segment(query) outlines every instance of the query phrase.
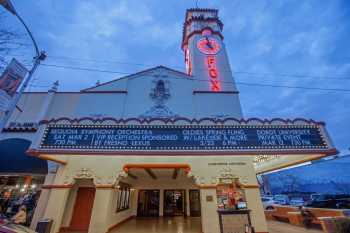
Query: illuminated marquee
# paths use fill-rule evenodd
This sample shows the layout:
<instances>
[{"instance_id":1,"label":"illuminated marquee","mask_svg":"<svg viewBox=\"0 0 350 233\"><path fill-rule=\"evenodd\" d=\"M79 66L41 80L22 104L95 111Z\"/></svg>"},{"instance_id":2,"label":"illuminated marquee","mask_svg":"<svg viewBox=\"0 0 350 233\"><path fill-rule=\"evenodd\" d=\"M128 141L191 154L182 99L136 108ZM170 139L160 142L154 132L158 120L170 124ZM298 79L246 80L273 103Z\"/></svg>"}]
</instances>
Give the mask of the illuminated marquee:
<instances>
[{"instance_id":1,"label":"illuminated marquee","mask_svg":"<svg viewBox=\"0 0 350 233\"><path fill-rule=\"evenodd\" d=\"M192 65L191 60L190 53L188 48L186 48L185 53L185 58L186 70L188 75L192 75Z\"/></svg>"}]
</instances>

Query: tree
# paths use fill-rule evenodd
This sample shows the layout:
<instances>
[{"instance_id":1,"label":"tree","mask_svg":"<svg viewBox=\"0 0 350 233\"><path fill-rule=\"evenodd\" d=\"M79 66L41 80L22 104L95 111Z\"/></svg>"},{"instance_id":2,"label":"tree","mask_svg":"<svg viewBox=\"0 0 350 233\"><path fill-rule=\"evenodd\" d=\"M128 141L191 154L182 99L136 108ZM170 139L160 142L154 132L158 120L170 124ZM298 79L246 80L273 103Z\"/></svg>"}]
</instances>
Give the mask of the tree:
<instances>
[{"instance_id":1,"label":"tree","mask_svg":"<svg viewBox=\"0 0 350 233\"><path fill-rule=\"evenodd\" d=\"M21 48L26 45L22 42L23 36L20 32L19 34L17 30L13 29L8 26L6 21L7 15L8 13L1 9L0 14L0 74L1 74L8 62L10 56L12 52L17 50Z\"/></svg>"}]
</instances>

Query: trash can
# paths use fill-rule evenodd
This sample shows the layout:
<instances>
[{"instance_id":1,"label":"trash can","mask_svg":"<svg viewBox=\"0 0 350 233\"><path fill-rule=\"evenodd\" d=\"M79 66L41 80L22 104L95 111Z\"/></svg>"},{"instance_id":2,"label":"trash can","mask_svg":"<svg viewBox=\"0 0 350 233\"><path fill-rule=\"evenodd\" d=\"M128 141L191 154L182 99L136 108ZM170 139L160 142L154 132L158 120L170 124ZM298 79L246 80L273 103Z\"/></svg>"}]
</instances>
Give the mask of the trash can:
<instances>
[{"instance_id":1,"label":"trash can","mask_svg":"<svg viewBox=\"0 0 350 233\"><path fill-rule=\"evenodd\" d=\"M36 232L39 233L50 233L53 221L52 219L44 219L40 221L39 221L36 227Z\"/></svg>"}]
</instances>

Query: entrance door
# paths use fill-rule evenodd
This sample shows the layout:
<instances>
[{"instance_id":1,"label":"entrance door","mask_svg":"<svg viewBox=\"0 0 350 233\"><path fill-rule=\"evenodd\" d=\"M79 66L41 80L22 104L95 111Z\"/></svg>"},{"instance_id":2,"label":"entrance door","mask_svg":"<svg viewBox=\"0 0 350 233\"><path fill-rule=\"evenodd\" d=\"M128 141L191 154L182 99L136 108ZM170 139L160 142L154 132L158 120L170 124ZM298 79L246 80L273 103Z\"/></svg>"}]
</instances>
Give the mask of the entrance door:
<instances>
[{"instance_id":1,"label":"entrance door","mask_svg":"<svg viewBox=\"0 0 350 233\"><path fill-rule=\"evenodd\" d=\"M198 190L189 190L189 198L190 204L189 202L190 208L190 216L192 216L196 217L201 216L200 196L200 191Z\"/></svg>"},{"instance_id":2,"label":"entrance door","mask_svg":"<svg viewBox=\"0 0 350 233\"><path fill-rule=\"evenodd\" d=\"M164 193L164 216L184 216L185 214L185 190L165 190Z\"/></svg>"},{"instance_id":3,"label":"entrance door","mask_svg":"<svg viewBox=\"0 0 350 233\"><path fill-rule=\"evenodd\" d=\"M89 227L94 200L95 194L95 188L85 187L80 187L77 192L77 194L74 206L73 213L71 220L70 227L69 227L71 230L86 231L90 228Z\"/></svg>"},{"instance_id":4,"label":"entrance door","mask_svg":"<svg viewBox=\"0 0 350 233\"><path fill-rule=\"evenodd\" d=\"M160 191L158 190L140 190L139 192L138 199L138 203L137 216L148 217L158 217L159 215L159 201Z\"/></svg>"}]
</instances>

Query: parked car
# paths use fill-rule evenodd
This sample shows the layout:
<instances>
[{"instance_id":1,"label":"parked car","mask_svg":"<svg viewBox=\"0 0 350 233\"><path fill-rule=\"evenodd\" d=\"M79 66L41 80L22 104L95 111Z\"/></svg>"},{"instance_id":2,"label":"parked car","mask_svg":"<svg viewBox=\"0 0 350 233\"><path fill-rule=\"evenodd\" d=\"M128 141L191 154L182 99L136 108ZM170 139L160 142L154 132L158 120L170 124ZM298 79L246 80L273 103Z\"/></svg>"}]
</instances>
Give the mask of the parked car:
<instances>
[{"instance_id":1,"label":"parked car","mask_svg":"<svg viewBox=\"0 0 350 233\"><path fill-rule=\"evenodd\" d=\"M273 204L275 204L275 202L272 196L264 196L260 199L262 200L263 208L266 210L272 210L273 208Z\"/></svg>"},{"instance_id":2,"label":"parked car","mask_svg":"<svg viewBox=\"0 0 350 233\"><path fill-rule=\"evenodd\" d=\"M305 203L303 199L304 198L293 198L291 199L289 204L293 206L303 206Z\"/></svg>"},{"instance_id":3,"label":"parked car","mask_svg":"<svg viewBox=\"0 0 350 233\"><path fill-rule=\"evenodd\" d=\"M329 208L342 209L346 209L350 208L350 195L344 194L312 194L311 197L311 201L306 205L310 207L323 208Z\"/></svg>"},{"instance_id":4,"label":"parked car","mask_svg":"<svg viewBox=\"0 0 350 233\"><path fill-rule=\"evenodd\" d=\"M276 204L283 205L288 205L290 201L289 202L289 197L286 195L282 195L283 194L279 195L275 195L274 197L274 201Z\"/></svg>"}]
</instances>

